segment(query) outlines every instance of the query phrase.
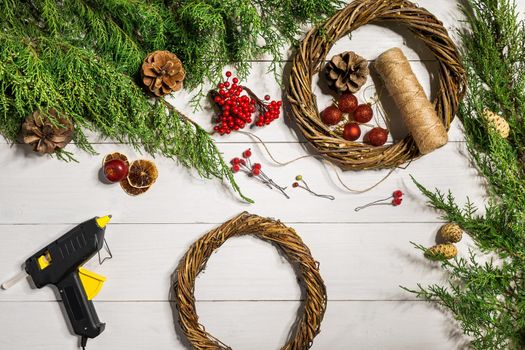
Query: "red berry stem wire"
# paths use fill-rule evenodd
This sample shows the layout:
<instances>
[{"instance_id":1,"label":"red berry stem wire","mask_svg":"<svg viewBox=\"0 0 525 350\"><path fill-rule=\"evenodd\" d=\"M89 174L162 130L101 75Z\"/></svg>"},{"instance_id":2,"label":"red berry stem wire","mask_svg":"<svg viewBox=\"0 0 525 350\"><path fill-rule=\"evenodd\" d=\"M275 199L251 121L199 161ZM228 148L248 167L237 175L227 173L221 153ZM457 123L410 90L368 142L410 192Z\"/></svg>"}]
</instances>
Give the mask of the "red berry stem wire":
<instances>
[{"instance_id":1,"label":"red berry stem wire","mask_svg":"<svg viewBox=\"0 0 525 350\"><path fill-rule=\"evenodd\" d=\"M277 184L268 176L262 171L262 167L260 163L252 163L251 158L252 154L250 148L242 153L242 158L234 158L231 160L232 168L232 172L236 173L241 171L250 176L257 179L271 189L275 188L281 192L287 199L291 199L285 191L288 187L282 187Z\"/></svg>"},{"instance_id":2,"label":"red berry stem wire","mask_svg":"<svg viewBox=\"0 0 525 350\"><path fill-rule=\"evenodd\" d=\"M318 197L327 199L331 200L335 200L335 197L331 195L321 194L319 194L310 189L309 185L306 182L303 178L302 175L297 175L295 178L296 182L293 183L293 187L296 188L301 188ZM299 181L304 185L302 185L297 181Z\"/></svg>"},{"instance_id":3,"label":"red berry stem wire","mask_svg":"<svg viewBox=\"0 0 525 350\"><path fill-rule=\"evenodd\" d=\"M377 200L369 203L362 206L356 207L354 210L357 212L361 210L372 206L381 205L391 205L396 207L402 204L403 199L402 198L404 194L401 190L395 190L392 195L386 198Z\"/></svg>"}]
</instances>

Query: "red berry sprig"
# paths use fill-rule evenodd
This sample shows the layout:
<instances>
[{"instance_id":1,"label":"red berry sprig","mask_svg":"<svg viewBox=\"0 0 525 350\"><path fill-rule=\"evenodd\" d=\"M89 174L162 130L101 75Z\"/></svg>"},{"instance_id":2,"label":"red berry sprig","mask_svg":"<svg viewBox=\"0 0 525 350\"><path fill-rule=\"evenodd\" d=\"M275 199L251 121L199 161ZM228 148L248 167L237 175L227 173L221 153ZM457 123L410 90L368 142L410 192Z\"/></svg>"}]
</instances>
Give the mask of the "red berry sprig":
<instances>
[{"instance_id":1,"label":"red berry sprig","mask_svg":"<svg viewBox=\"0 0 525 350\"><path fill-rule=\"evenodd\" d=\"M274 188L279 190L286 198L290 198L285 191L287 187L282 187L278 185L262 171L262 165L259 163L252 163L251 160L252 153L250 149L246 149L242 154L242 158L233 158L230 162L232 166L231 169L233 173L237 173L241 171L250 176L259 180L270 188Z\"/></svg>"},{"instance_id":2,"label":"red berry sprig","mask_svg":"<svg viewBox=\"0 0 525 350\"><path fill-rule=\"evenodd\" d=\"M230 80L232 74L229 70L226 74L226 81L219 83L216 90L212 90L210 93L219 111L217 115L214 119L214 131L222 135L230 133L244 128L248 125L257 126L261 127L269 124L280 116L280 110L282 105L282 101L270 101L270 96L266 94L264 101L258 98L249 88L239 85L239 79L234 77Z\"/></svg>"},{"instance_id":3,"label":"red berry sprig","mask_svg":"<svg viewBox=\"0 0 525 350\"><path fill-rule=\"evenodd\" d=\"M356 212L374 205L391 205L396 207L401 205L403 200L403 198L402 198L404 194L401 190L395 190L392 195L386 198L374 201L365 205L358 207L354 209Z\"/></svg>"}]
</instances>

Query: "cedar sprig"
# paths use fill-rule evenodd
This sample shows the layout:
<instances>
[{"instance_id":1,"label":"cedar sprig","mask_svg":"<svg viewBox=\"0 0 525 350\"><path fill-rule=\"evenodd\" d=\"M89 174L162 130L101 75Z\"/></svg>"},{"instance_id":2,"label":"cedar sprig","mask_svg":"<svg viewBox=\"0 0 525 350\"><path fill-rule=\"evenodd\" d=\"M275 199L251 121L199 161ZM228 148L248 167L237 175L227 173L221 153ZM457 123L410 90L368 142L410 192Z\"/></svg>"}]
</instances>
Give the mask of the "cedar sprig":
<instances>
[{"instance_id":1,"label":"cedar sprig","mask_svg":"<svg viewBox=\"0 0 525 350\"><path fill-rule=\"evenodd\" d=\"M420 298L437 303L454 317L462 331L472 339L470 348L482 350L522 350L525 346L525 178L524 174L525 130L524 116L525 112L525 23L518 19L515 3L511 0L467 0L463 10L469 26L460 32L463 48L463 62L468 73L468 92L459 110L459 116L464 126L468 150L473 164L485 180L488 196L483 215L468 199L464 206L458 206L452 192L444 193L438 190L431 191L415 181L418 187L427 198L431 206L441 211L445 220L458 223L476 242L478 254L470 250L468 258L457 258L451 261L441 260L441 267L449 274L449 283L445 286L438 284L427 286L419 285L414 289L404 288ZM510 123L511 131L508 139L501 138L484 120L483 113L485 107L500 114ZM416 248L426 251L424 247L416 244Z\"/></svg>"}]
</instances>

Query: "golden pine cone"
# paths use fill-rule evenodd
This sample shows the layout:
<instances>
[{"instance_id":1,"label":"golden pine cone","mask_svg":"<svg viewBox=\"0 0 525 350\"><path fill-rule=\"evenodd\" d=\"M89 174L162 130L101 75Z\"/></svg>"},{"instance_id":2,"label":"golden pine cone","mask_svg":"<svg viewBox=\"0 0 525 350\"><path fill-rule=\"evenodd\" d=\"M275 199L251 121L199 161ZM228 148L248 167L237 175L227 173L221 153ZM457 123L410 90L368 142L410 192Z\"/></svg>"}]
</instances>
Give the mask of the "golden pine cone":
<instances>
[{"instance_id":1,"label":"golden pine cone","mask_svg":"<svg viewBox=\"0 0 525 350\"><path fill-rule=\"evenodd\" d=\"M326 64L325 71L328 81L328 85L337 90L342 92L347 91L354 93L358 91L366 82L369 74L368 61L364 58L351 51L347 51L337 55L333 56L331 60Z\"/></svg>"},{"instance_id":2,"label":"golden pine cone","mask_svg":"<svg viewBox=\"0 0 525 350\"><path fill-rule=\"evenodd\" d=\"M454 223L449 223L444 225L440 228L439 233L444 242L451 243L456 243L460 241L461 241L463 232L459 225L458 225Z\"/></svg>"},{"instance_id":3,"label":"golden pine cone","mask_svg":"<svg viewBox=\"0 0 525 350\"><path fill-rule=\"evenodd\" d=\"M433 259L441 259L439 258L451 259L457 256L458 251L454 244L450 243L447 243L443 244L439 244L432 247L427 250L425 254L428 258Z\"/></svg>"},{"instance_id":4,"label":"golden pine cone","mask_svg":"<svg viewBox=\"0 0 525 350\"><path fill-rule=\"evenodd\" d=\"M155 51L146 57L142 65L141 73L143 84L156 96L163 96L181 89L183 85L183 81L185 77L185 71L180 60L175 54L168 51Z\"/></svg>"},{"instance_id":5,"label":"golden pine cone","mask_svg":"<svg viewBox=\"0 0 525 350\"><path fill-rule=\"evenodd\" d=\"M52 108L47 111L47 114L37 111L28 116L22 125L21 134L22 132L22 141L26 144L32 145L34 151L43 154L49 154L65 147L72 139L74 128L73 124L66 118L60 116L55 109Z\"/></svg>"},{"instance_id":6,"label":"golden pine cone","mask_svg":"<svg viewBox=\"0 0 525 350\"><path fill-rule=\"evenodd\" d=\"M510 127L507 121L501 116L493 112L486 108L483 112L483 116L489 125L490 126L494 128L500 135L502 138L506 138L509 136L510 128Z\"/></svg>"}]
</instances>

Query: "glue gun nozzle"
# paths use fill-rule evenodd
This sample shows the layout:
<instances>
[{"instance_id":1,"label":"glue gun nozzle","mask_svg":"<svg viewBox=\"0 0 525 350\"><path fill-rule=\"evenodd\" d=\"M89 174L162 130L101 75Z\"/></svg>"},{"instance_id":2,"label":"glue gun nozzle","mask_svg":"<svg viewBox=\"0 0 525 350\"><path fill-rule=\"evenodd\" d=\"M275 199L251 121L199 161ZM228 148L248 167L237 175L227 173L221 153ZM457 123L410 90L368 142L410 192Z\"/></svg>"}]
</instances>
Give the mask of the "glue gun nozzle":
<instances>
[{"instance_id":1,"label":"glue gun nozzle","mask_svg":"<svg viewBox=\"0 0 525 350\"><path fill-rule=\"evenodd\" d=\"M96 221L99 227L101 228L105 228L111 219L112 217L112 215L109 215L105 216L96 218Z\"/></svg>"}]
</instances>

